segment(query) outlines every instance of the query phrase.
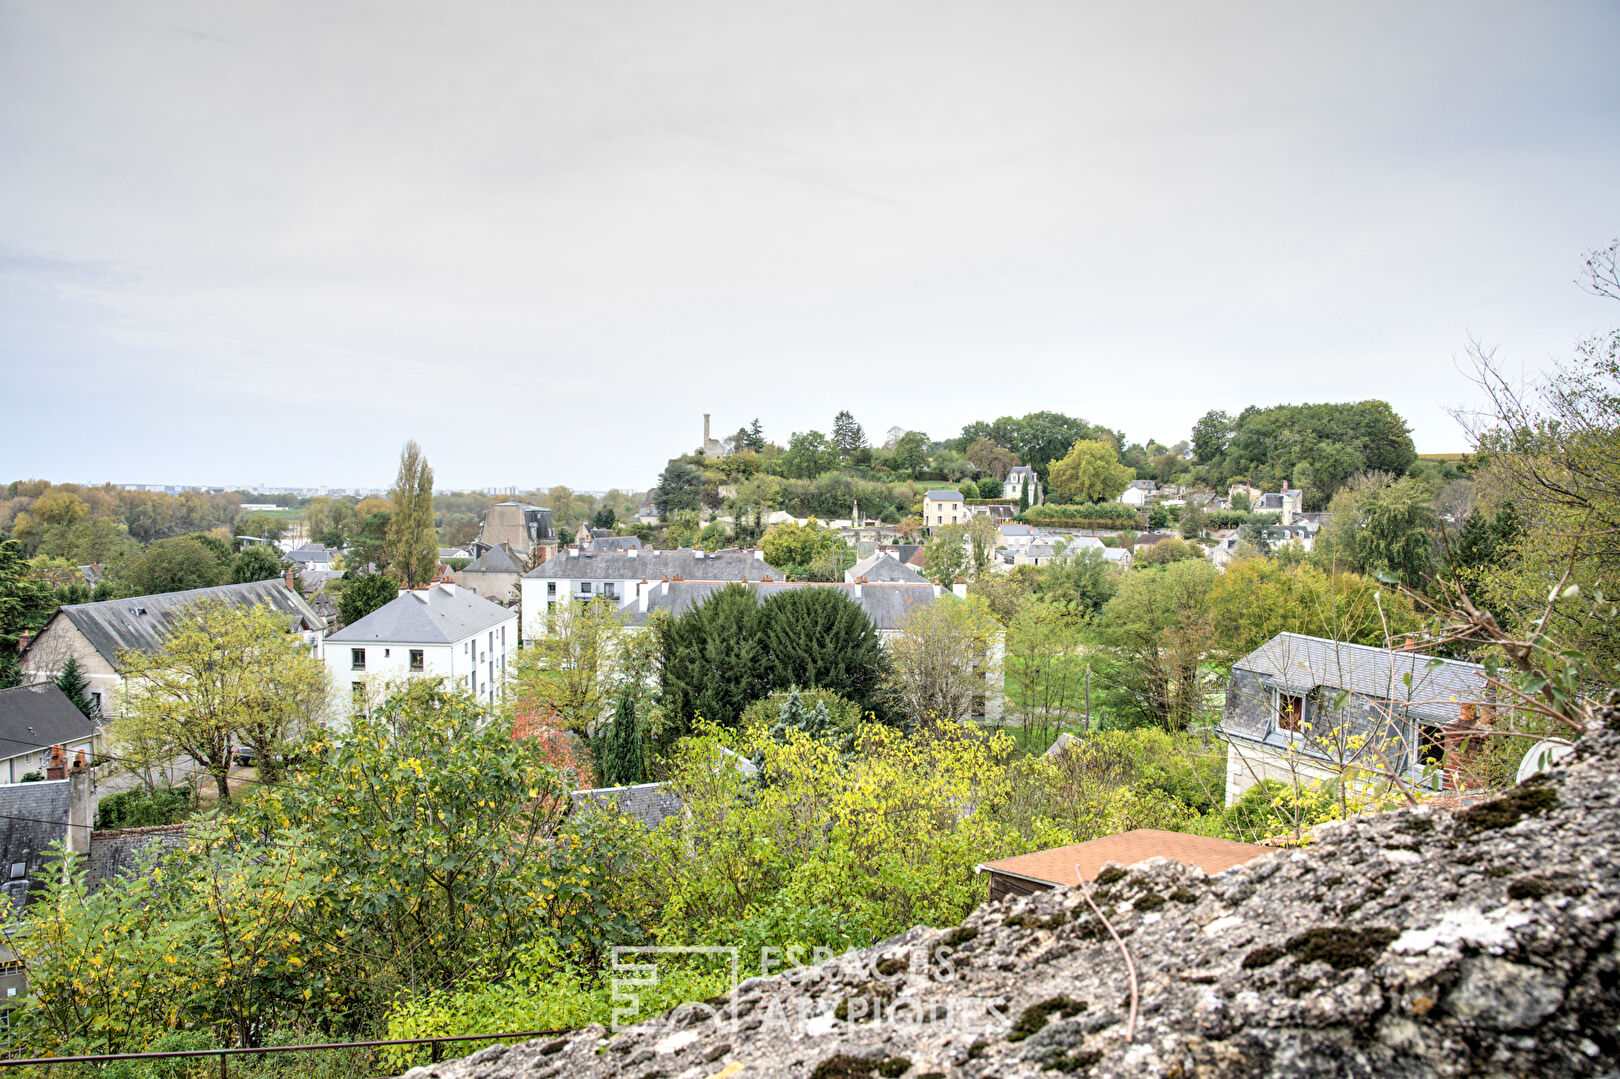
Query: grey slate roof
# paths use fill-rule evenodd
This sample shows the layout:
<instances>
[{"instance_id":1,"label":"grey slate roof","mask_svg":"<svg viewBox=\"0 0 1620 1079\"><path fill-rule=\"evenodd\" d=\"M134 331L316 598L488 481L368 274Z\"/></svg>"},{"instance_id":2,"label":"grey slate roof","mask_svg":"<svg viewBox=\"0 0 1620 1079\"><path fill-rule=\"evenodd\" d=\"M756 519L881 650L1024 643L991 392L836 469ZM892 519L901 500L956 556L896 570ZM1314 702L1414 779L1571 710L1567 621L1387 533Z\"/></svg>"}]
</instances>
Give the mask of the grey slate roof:
<instances>
[{"instance_id":1,"label":"grey slate roof","mask_svg":"<svg viewBox=\"0 0 1620 1079\"><path fill-rule=\"evenodd\" d=\"M452 592L440 584L406 593L327 638L328 643L347 644L387 643L392 644L449 644L500 624L515 617L514 611L481 598L469 589L457 588Z\"/></svg>"},{"instance_id":2,"label":"grey slate roof","mask_svg":"<svg viewBox=\"0 0 1620 1079\"><path fill-rule=\"evenodd\" d=\"M490 548L469 562L462 572L487 573L507 573L514 574L522 572L522 568L503 544Z\"/></svg>"},{"instance_id":3,"label":"grey slate roof","mask_svg":"<svg viewBox=\"0 0 1620 1079\"><path fill-rule=\"evenodd\" d=\"M44 682L0 690L0 759L86 738L92 733L92 724L54 683Z\"/></svg>"},{"instance_id":4,"label":"grey slate roof","mask_svg":"<svg viewBox=\"0 0 1620 1079\"><path fill-rule=\"evenodd\" d=\"M1154 481L1143 479L1138 479L1130 482L1129 489L1135 489L1150 492L1156 491L1156 485Z\"/></svg>"},{"instance_id":5,"label":"grey slate roof","mask_svg":"<svg viewBox=\"0 0 1620 1079\"><path fill-rule=\"evenodd\" d=\"M1029 557L1034 558L1056 558L1056 553L1054 547L1049 543L1032 543L1024 553Z\"/></svg>"},{"instance_id":6,"label":"grey slate roof","mask_svg":"<svg viewBox=\"0 0 1620 1079\"><path fill-rule=\"evenodd\" d=\"M64 606L52 618L63 617L70 621L109 663L116 665L119 650L156 651L175 625L176 619L187 607L200 601L220 602L236 606L262 604L285 613L309 630L325 630L327 623L298 594L289 589L280 577L263 581Z\"/></svg>"},{"instance_id":7,"label":"grey slate roof","mask_svg":"<svg viewBox=\"0 0 1620 1079\"><path fill-rule=\"evenodd\" d=\"M9 877L11 866L22 865L22 876L15 881L6 879L0 894L18 907L23 906L41 887L46 867L46 857L51 844L66 838L69 815L69 780L58 780L0 785L0 868ZM0 915L7 913L0 904Z\"/></svg>"},{"instance_id":8,"label":"grey slate roof","mask_svg":"<svg viewBox=\"0 0 1620 1079\"><path fill-rule=\"evenodd\" d=\"M1009 477L1016 474L1030 475L1031 476L1035 475L1034 469L1031 466L1023 465L1012 466L1008 473Z\"/></svg>"},{"instance_id":9,"label":"grey slate roof","mask_svg":"<svg viewBox=\"0 0 1620 1079\"><path fill-rule=\"evenodd\" d=\"M964 497L960 491L954 490L937 489L926 492L926 498L933 500L956 501L962 501Z\"/></svg>"},{"instance_id":10,"label":"grey slate roof","mask_svg":"<svg viewBox=\"0 0 1620 1079\"><path fill-rule=\"evenodd\" d=\"M663 820L680 814L685 806L669 785L662 783L649 783L634 786L577 790L570 793L574 809L579 810L591 806L611 807L626 815L636 819L649 829L656 828Z\"/></svg>"},{"instance_id":11,"label":"grey slate roof","mask_svg":"<svg viewBox=\"0 0 1620 1079\"><path fill-rule=\"evenodd\" d=\"M885 554L860 571L859 575L863 577L867 583L887 583L930 584L930 582L912 567L901 562L892 555Z\"/></svg>"},{"instance_id":12,"label":"grey slate roof","mask_svg":"<svg viewBox=\"0 0 1620 1079\"><path fill-rule=\"evenodd\" d=\"M315 561L326 562L332 561L339 552L317 543L306 545L288 552L283 556L284 560L302 564Z\"/></svg>"},{"instance_id":13,"label":"grey slate roof","mask_svg":"<svg viewBox=\"0 0 1620 1079\"><path fill-rule=\"evenodd\" d=\"M622 551L632 549L643 550L643 546L638 536L608 536L595 537L594 535L588 549L594 552L601 551Z\"/></svg>"},{"instance_id":14,"label":"grey slate roof","mask_svg":"<svg viewBox=\"0 0 1620 1079\"><path fill-rule=\"evenodd\" d=\"M951 593L933 584L869 583L858 586L835 582L749 582L758 602L762 602L771 595L794 588L823 588L840 589L847 597L860 606L880 631L898 630L913 611ZM664 611L677 616L733 581L662 581L646 590L647 610L642 612L637 601L633 601L622 611L629 625L644 624L654 611ZM857 587L861 589L859 597L854 594Z\"/></svg>"},{"instance_id":15,"label":"grey slate roof","mask_svg":"<svg viewBox=\"0 0 1620 1079\"><path fill-rule=\"evenodd\" d=\"M1428 669L1435 657L1414 653L1401 652L1283 632L1235 663L1233 668L1255 673L1265 685L1302 694L1318 687L1346 690L1364 699L1397 702L1410 714L1443 722L1457 719L1461 703L1485 704L1487 700L1484 668L1478 664L1442 658L1434 669ZM1403 679L1408 673L1412 679L1409 687Z\"/></svg>"},{"instance_id":16,"label":"grey slate roof","mask_svg":"<svg viewBox=\"0 0 1620 1079\"><path fill-rule=\"evenodd\" d=\"M689 548L670 551L640 550L635 553L616 551L589 551L557 555L525 574L526 578L613 580L661 580L666 577L680 577L708 580L761 580L767 577L782 579L782 571L757 558L752 551L724 550L710 554Z\"/></svg>"}]
</instances>

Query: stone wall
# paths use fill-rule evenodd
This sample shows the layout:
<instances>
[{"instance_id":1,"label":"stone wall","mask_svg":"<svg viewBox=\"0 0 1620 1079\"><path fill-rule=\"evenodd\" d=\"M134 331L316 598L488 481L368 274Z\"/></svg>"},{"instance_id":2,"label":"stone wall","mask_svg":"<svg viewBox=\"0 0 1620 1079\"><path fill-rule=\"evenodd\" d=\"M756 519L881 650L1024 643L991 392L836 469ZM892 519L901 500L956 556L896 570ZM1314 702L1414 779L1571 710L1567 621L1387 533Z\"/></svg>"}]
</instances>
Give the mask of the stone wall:
<instances>
[{"instance_id":1,"label":"stone wall","mask_svg":"<svg viewBox=\"0 0 1620 1079\"><path fill-rule=\"evenodd\" d=\"M789 1076L822 1079L1085 1075L1209 1077L1354 1076L1614 1076L1620 1053L1620 873L1620 736L1603 729L1584 738L1567 765L1500 798L1453 814L1432 806L1320 827L1315 846L1272 854L1213 878L1163 859L1102 873L1095 894L1101 918L1073 888L984 905L955 929L920 928L839 960L747 981L715 1007L684 1005L661 1019L613 1033L599 1026L410 1072L411 1079L517 1079ZM1129 966L1111 934L1122 936Z\"/></svg>"}]
</instances>

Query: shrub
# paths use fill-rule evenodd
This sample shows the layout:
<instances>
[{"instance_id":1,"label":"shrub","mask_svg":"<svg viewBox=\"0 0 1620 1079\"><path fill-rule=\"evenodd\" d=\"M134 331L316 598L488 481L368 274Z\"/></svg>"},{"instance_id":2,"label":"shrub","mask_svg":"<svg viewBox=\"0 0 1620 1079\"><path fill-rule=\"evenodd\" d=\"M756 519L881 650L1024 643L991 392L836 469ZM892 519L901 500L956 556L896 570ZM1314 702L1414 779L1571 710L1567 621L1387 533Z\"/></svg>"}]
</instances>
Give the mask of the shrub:
<instances>
[{"instance_id":1,"label":"shrub","mask_svg":"<svg viewBox=\"0 0 1620 1079\"><path fill-rule=\"evenodd\" d=\"M114 829L144 827L174 823L186 817L195 806L195 793L189 788L172 787L150 790L139 788L110 795L103 798L98 802L95 827L99 829Z\"/></svg>"}]
</instances>

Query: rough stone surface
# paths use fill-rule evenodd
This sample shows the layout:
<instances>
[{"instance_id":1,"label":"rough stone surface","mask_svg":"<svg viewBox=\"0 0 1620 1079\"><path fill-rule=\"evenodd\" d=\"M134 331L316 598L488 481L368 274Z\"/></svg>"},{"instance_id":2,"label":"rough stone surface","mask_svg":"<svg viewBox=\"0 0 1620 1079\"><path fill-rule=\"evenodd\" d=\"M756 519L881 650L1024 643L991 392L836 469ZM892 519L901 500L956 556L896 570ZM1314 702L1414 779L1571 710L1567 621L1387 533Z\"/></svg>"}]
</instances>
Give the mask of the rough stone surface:
<instances>
[{"instance_id":1,"label":"rough stone surface","mask_svg":"<svg viewBox=\"0 0 1620 1079\"><path fill-rule=\"evenodd\" d=\"M720 1024L700 1005L686 1005L657 1020L612 1034L601 1026L409 1072L409 1079L550 1079L563 1076L687 1079L772 1075L834 1079L871 1076L1028 1077L1063 1073L1112 1076L1576 1076L1620 1074L1620 961L1615 928L1620 910L1620 736L1606 729L1587 736L1564 766L1501 801L1452 815L1429 806L1321 828L1314 847L1272 854L1214 878L1162 859L1141 864L1098 888L1096 898L1130 950L1140 979L1138 1024L1130 1036L1128 972L1112 939L1075 889L984 905L954 930L915 929L867 950L816 966L745 981L723 1006Z\"/></svg>"}]
</instances>

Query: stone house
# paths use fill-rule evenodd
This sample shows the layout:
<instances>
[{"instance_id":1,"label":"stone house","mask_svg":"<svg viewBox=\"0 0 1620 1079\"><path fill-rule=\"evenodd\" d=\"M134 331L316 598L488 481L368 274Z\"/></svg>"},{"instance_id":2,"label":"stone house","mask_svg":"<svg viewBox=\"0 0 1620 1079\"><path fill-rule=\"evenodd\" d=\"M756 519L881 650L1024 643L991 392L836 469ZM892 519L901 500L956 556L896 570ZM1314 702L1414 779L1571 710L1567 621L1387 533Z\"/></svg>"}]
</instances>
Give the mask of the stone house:
<instances>
[{"instance_id":1,"label":"stone house","mask_svg":"<svg viewBox=\"0 0 1620 1079\"><path fill-rule=\"evenodd\" d=\"M111 714L115 708L115 692L123 683L118 654L125 650L157 651L186 608L198 602L215 602L236 606L263 605L286 614L290 631L299 634L305 645L319 657L328 622L282 579L278 579L64 606L58 609L20 656L24 682L55 680L69 656L76 658L89 683L90 697L102 714Z\"/></svg>"},{"instance_id":2,"label":"stone house","mask_svg":"<svg viewBox=\"0 0 1620 1079\"><path fill-rule=\"evenodd\" d=\"M1490 718L1495 704L1482 665L1354 644L1283 632L1233 664L1222 718L1215 731L1227 744L1226 804L1231 805L1258 781L1272 778L1294 787L1335 779L1352 766L1363 776L1397 780L1432 790L1459 785L1458 766L1467 760L1470 734Z\"/></svg>"},{"instance_id":3,"label":"stone house","mask_svg":"<svg viewBox=\"0 0 1620 1079\"><path fill-rule=\"evenodd\" d=\"M964 496L959 491L946 489L928 490L924 495L922 516L925 527L929 528L966 523L970 515L965 506Z\"/></svg>"},{"instance_id":4,"label":"stone house","mask_svg":"<svg viewBox=\"0 0 1620 1079\"><path fill-rule=\"evenodd\" d=\"M522 561L503 543L483 551L460 570L451 570L450 577L452 582L473 592L484 599L507 606L515 603L524 568Z\"/></svg>"},{"instance_id":5,"label":"stone house","mask_svg":"<svg viewBox=\"0 0 1620 1079\"><path fill-rule=\"evenodd\" d=\"M635 600L651 582L689 578L725 581L781 580L786 575L764 561L763 551L731 549L710 553L699 549L655 550L636 548L608 551L581 550L575 547L524 574L520 581L522 621L526 637L534 637L546 633L546 613L565 608L570 601L587 601L602 596L621 608Z\"/></svg>"},{"instance_id":6,"label":"stone house","mask_svg":"<svg viewBox=\"0 0 1620 1079\"><path fill-rule=\"evenodd\" d=\"M470 547L474 557L492 548L503 545L526 568L541 564L557 552L559 544L552 522L551 509L526 503L511 501L494 504L487 510L478 535Z\"/></svg>"}]
</instances>

